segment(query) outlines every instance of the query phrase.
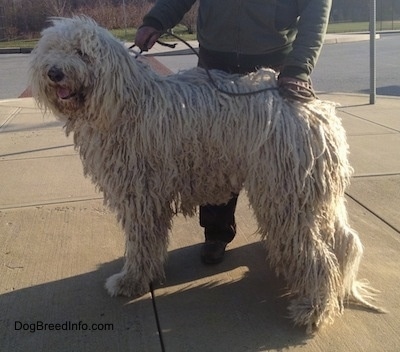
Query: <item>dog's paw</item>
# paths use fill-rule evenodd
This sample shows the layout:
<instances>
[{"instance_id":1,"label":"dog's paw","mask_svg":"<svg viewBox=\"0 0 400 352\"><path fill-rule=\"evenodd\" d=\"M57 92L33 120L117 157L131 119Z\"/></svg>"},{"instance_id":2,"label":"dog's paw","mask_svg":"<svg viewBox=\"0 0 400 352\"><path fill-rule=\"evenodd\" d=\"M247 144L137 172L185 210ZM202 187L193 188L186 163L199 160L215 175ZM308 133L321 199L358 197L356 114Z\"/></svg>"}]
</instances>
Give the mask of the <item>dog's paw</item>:
<instances>
[{"instance_id":1,"label":"dog's paw","mask_svg":"<svg viewBox=\"0 0 400 352\"><path fill-rule=\"evenodd\" d=\"M306 327L306 333L311 334L315 332L324 325L333 323L335 317L341 315L343 312L343 308L338 299L332 299L325 302L320 302L316 303L309 299L304 297L292 299L288 308L289 312L289 316L293 321L297 325Z\"/></svg>"},{"instance_id":2,"label":"dog's paw","mask_svg":"<svg viewBox=\"0 0 400 352\"><path fill-rule=\"evenodd\" d=\"M289 316L297 326L306 326L306 332L310 334L318 328L316 323L317 313L315 308L311 302L307 299L303 298L292 299L288 308Z\"/></svg>"},{"instance_id":3,"label":"dog's paw","mask_svg":"<svg viewBox=\"0 0 400 352\"><path fill-rule=\"evenodd\" d=\"M123 272L113 275L106 280L105 287L108 292L112 297L117 296L124 296L136 298L141 296L145 294L150 291L150 287L148 282L142 282L134 280L130 277L124 272Z\"/></svg>"}]
</instances>

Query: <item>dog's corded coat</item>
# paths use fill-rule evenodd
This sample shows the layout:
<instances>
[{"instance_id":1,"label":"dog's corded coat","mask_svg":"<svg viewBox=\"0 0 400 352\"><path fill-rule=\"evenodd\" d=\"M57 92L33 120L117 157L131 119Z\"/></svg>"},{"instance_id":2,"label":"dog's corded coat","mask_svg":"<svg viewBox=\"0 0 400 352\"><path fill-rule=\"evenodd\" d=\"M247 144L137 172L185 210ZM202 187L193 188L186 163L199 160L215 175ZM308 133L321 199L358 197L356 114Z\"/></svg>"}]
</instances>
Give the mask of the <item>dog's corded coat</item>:
<instances>
[{"instance_id":1,"label":"dog's corded coat","mask_svg":"<svg viewBox=\"0 0 400 352\"><path fill-rule=\"evenodd\" d=\"M191 216L199 204L220 204L228 201L233 193L245 189L255 213L271 266L286 279L292 299L289 309L294 322L311 328L333 320L334 316L342 313L345 300L349 299L368 307L378 309L365 301L369 291L356 278L363 248L358 236L348 225L344 194L352 172L348 159L348 148L345 132L332 103L317 100L304 104L282 98L276 90L248 96L232 97L215 91L203 69L197 68L176 75L160 76L140 61L133 58L126 49L105 30L87 18L54 19L53 26L45 30L35 50L31 67L32 92L38 103L66 121L66 134L73 132L75 145L79 150L85 173L104 194L105 203L115 211L126 233L126 260L122 272L108 279L106 286L111 295L138 296L148 291L148 283L162 275L172 217L178 211ZM220 71L211 71L214 78L224 91L246 92L277 86L275 72L267 68L245 76L227 74Z\"/></svg>"}]
</instances>

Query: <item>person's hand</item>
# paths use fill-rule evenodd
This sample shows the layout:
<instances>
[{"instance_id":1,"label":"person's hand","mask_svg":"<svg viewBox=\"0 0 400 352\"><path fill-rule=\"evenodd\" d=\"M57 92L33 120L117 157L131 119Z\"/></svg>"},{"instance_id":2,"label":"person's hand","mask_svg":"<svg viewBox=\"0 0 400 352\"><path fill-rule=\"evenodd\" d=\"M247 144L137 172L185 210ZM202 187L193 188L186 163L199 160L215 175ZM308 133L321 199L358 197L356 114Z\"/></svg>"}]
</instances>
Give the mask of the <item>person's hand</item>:
<instances>
[{"instance_id":1,"label":"person's hand","mask_svg":"<svg viewBox=\"0 0 400 352\"><path fill-rule=\"evenodd\" d=\"M139 28L136 34L135 39L135 45L139 47L142 51L147 51L153 47L153 46L159 38L162 33L156 29L152 27L148 26L144 26Z\"/></svg>"},{"instance_id":2,"label":"person's hand","mask_svg":"<svg viewBox=\"0 0 400 352\"><path fill-rule=\"evenodd\" d=\"M308 102L313 100L317 97L313 89L310 81L305 81L294 78L288 77L278 77L278 86L280 94L284 97L302 102Z\"/></svg>"}]
</instances>

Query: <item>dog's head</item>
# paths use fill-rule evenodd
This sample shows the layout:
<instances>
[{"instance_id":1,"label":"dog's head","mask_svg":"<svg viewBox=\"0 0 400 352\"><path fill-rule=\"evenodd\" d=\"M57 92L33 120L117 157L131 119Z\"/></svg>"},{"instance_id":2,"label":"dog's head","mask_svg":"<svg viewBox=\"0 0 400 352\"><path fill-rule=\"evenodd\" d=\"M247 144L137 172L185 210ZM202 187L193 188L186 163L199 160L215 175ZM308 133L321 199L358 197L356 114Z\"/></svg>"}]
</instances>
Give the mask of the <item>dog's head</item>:
<instances>
[{"instance_id":1,"label":"dog's head","mask_svg":"<svg viewBox=\"0 0 400 352\"><path fill-rule=\"evenodd\" d=\"M111 76L116 70L108 63L112 62L114 66L118 65L118 60L109 58L110 52L115 52L122 49L122 45L106 30L97 25L93 20L85 17L75 17L71 18L57 18L52 20L52 25L42 31L42 36L33 52L30 68L30 82L33 95L39 105L54 112L59 118L74 119L81 118L90 119L90 115L94 115L93 109L102 105L106 95L112 93L112 83L106 89L104 81L106 75ZM116 50L110 50L113 45Z\"/></svg>"}]
</instances>

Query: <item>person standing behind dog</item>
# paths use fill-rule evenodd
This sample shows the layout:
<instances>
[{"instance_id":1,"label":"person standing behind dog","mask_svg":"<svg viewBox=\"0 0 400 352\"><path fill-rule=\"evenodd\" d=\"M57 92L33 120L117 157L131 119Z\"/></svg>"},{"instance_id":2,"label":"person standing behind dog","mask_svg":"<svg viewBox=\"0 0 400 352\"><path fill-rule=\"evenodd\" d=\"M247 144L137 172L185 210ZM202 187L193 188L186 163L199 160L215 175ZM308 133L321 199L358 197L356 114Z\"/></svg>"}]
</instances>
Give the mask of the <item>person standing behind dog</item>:
<instances>
[{"instance_id":1,"label":"person standing behind dog","mask_svg":"<svg viewBox=\"0 0 400 352\"><path fill-rule=\"evenodd\" d=\"M271 67L279 73L278 84L280 93L287 98L302 101L312 100L315 96L311 85L310 76L319 56L323 43L329 19L332 0L200 0L197 21L197 35L199 43L199 59L198 66L209 69L217 69L232 73L246 74L254 71L261 67ZM228 204L200 206L200 224L205 230L205 242L202 247L201 258L205 264L217 264L223 260L227 244L232 241L236 234L235 211L238 195L234 194ZM197 0L158 0L152 9L144 17L135 37L135 43L141 50L146 51L152 47L163 32L176 26Z\"/></svg>"}]
</instances>

